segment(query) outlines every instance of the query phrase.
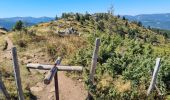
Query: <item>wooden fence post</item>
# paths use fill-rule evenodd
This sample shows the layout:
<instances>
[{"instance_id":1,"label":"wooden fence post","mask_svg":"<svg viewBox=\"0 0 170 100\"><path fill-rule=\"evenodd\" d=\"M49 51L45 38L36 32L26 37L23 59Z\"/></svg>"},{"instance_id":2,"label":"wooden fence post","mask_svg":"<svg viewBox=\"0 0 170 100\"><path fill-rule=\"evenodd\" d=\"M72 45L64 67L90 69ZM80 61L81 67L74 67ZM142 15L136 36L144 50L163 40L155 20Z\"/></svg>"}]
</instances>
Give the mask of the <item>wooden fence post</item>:
<instances>
[{"instance_id":1,"label":"wooden fence post","mask_svg":"<svg viewBox=\"0 0 170 100\"><path fill-rule=\"evenodd\" d=\"M59 92L58 79L58 71L57 71L54 77L55 90L55 92L56 100L59 100Z\"/></svg>"},{"instance_id":2,"label":"wooden fence post","mask_svg":"<svg viewBox=\"0 0 170 100\"><path fill-rule=\"evenodd\" d=\"M90 79L93 83L94 81L94 77L95 71L97 64L98 52L99 50L100 40L98 37L95 42L95 47L93 53L91 66L90 73Z\"/></svg>"},{"instance_id":3,"label":"wooden fence post","mask_svg":"<svg viewBox=\"0 0 170 100\"><path fill-rule=\"evenodd\" d=\"M54 77L55 91L56 100L59 100L59 93L58 80L58 69L56 69L56 72ZM61 61L61 58L59 56L55 64L57 65L55 66L60 65Z\"/></svg>"},{"instance_id":4,"label":"wooden fence post","mask_svg":"<svg viewBox=\"0 0 170 100\"><path fill-rule=\"evenodd\" d=\"M17 88L19 99L20 100L24 100L23 92L22 87L20 75L20 71L18 61L17 55L17 51L16 47L12 47L12 55L13 65L15 77Z\"/></svg>"},{"instance_id":5,"label":"wooden fence post","mask_svg":"<svg viewBox=\"0 0 170 100\"><path fill-rule=\"evenodd\" d=\"M96 38L94 51L93 52L92 60L90 72L90 76L89 77L91 82L94 84L94 77L95 71L97 64L98 53L100 44L100 39L98 38ZM92 100L92 97L89 90L88 95L88 100Z\"/></svg>"},{"instance_id":6,"label":"wooden fence post","mask_svg":"<svg viewBox=\"0 0 170 100\"><path fill-rule=\"evenodd\" d=\"M153 88L154 87L155 87L157 75L160 67L160 58L158 58L156 59L156 63L152 77L152 81L151 79L150 85L147 92L147 95L149 95Z\"/></svg>"},{"instance_id":7,"label":"wooden fence post","mask_svg":"<svg viewBox=\"0 0 170 100\"><path fill-rule=\"evenodd\" d=\"M59 56L55 63L53 67L53 69L52 67L49 73L48 73L44 80L45 85L46 84L50 84L51 81L54 76L55 91L56 100L59 100L59 94L58 81L58 77L57 72L58 70L57 65L60 65L61 61L61 59Z\"/></svg>"},{"instance_id":8,"label":"wooden fence post","mask_svg":"<svg viewBox=\"0 0 170 100\"><path fill-rule=\"evenodd\" d=\"M7 100L10 100L10 96L6 89L6 88L3 82L2 81L1 72L0 75L0 88L5 96Z\"/></svg>"}]
</instances>

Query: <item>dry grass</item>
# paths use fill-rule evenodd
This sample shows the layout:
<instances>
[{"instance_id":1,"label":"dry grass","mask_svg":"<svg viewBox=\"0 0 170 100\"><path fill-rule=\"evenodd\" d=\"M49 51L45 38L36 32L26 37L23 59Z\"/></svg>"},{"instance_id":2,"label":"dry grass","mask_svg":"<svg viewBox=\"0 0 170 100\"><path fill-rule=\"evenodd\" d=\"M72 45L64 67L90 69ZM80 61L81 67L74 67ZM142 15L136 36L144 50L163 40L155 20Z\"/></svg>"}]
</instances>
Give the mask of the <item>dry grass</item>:
<instances>
[{"instance_id":1,"label":"dry grass","mask_svg":"<svg viewBox=\"0 0 170 100\"><path fill-rule=\"evenodd\" d=\"M113 79L113 78L107 74L104 74L102 78L101 79L100 83L99 83L102 87L106 87L110 86L111 83L112 85Z\"/></svg>"},{"instance_id":2,"label":"dry grass","mask_svg":"<svg viewBox=\"0 0 170 100\"><path fill-rule=\"evenodd\" d=\"M123 77L121 77L117 78L114 82L113 80L113 83L116 89L119 93L123 93L131 90L131 82L130 81L126 81L121 78Z\"/></svg>"}]
</instances>

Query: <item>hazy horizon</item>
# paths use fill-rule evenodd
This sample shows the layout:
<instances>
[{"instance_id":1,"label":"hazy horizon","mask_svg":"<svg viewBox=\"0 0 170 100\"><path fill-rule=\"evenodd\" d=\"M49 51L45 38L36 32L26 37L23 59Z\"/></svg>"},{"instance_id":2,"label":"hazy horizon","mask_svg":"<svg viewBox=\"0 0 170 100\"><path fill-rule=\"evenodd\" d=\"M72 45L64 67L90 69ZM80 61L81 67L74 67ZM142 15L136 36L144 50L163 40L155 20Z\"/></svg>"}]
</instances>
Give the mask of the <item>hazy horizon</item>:
<instances>
[{"instance_id":1,"label":"hazy horizon","mask_svg":"<svg viewBox=\"0 0 170 100\"><path fill-rule=\"evenodd\" d=\"M37 17L31 16L13 16L9 17L0 17L0 19L7 18L15 18L19 17L26 18L26 17L39 18L47 17L50 18L55 18L55 16L41 16ZM131 16L143 15L147 15L158 14L170 14L170 13L152 13L148 14L142 14L132 15L128 15ZM124 15L119 15L122 16L126 16ZM79 12L75 12L73 13L77 13ZM116 14L114 15L118 15L120 14ZM60 16L59 16L57 17L62 17ZM99 11L98 13L100 13ZM69 12L68 11L68 13L69 13ZM91 12L91 14L92 14L92 13Z\"/></svg>"}]
</instances>

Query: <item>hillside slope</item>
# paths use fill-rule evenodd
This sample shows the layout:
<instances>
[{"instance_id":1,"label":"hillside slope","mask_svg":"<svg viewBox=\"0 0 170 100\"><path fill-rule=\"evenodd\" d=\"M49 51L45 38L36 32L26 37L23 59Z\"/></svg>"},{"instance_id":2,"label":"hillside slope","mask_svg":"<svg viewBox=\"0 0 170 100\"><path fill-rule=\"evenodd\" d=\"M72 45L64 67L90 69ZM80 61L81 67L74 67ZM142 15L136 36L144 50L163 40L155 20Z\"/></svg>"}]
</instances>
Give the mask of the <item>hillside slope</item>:
<instances>
[{"instance_id":1,"label":"hillside slope","mask_svg":"<svg viewBox=\"0 0 170 100\"><path fill-rule=\"evenodd\" d=\"M25 93L30 97L30 92L28 92L29 88L42 80L42 75L39 73L31 73L37 77L32 77L27 71L24 66L28 63L52 63L59 56L63 57L62 64L75 65L81 65L85 67L83 73L78 73L74 72L70 74L66 73L71 77L83 80L87 87L91 92L95 99L134 99L138 98L143 99L149 98L145 95L150 82L151 76L152 71L157 57L161 57L161 68L158 77L158 86L163 94L163 98L167 98L169 94L170 70L169 62L170 46L168 38L163 34L157 33L143 27L142 27L135 23L128 22L127 20L123 20L106 13L99 13L91 15L89 14L81 15L83 14L74 14L70 13L68 14L64 14L60 20L54 21L47 23L42 23L25 29L20 32L16 31L7 34L18 48L19 52L19 56L23 72L24 72L22 77L29 77L23 81ZM93 86L88 79L90 64L91 66L91 59L95 38L97 38L98 36L101 40L101 44L99 54L98 61L95 78L95 83ZM150 99L159 98L159 97L155 89L149 97ZM9 91L11 91L15 98L16 94L15 89L7 87ZM7 72L10 73L6 67L6 63L5 65L2 64L4 72L3 73ZM10 84L12 84L11 80L5 80ZM27 81L30 79L35 81L33 82Z\"/></svg>"}]
</instances>

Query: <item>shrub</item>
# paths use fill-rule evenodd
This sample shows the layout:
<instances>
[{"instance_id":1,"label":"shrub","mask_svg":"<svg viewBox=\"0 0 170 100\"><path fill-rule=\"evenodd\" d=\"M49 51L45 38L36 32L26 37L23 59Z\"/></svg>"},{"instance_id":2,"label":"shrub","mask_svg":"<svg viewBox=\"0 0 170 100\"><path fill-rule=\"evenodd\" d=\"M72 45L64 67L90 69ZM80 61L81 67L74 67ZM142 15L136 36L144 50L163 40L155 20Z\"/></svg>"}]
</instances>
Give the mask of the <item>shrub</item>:
<instances>
[{"instance_id":1,"label":"shrub","mask_svg":"<svg viewBox=\"0 0 170 100\"><path fill-rule=\"evenodd\" d=\"M77 13L76 12L75 19L78 21L80 21L80 15Z\"/></svg>"},{"instance_id":2,"label":"shrub","mask_svg":"<svg viewBox=\"0 0 170 100\"><path fill-rule=\"evenodd\" d=\"M118 36L113 37L112 35L105 35L107 34L102 35L98 33L97 38L99 36L101 40L101 43L99 51L97 67L96 66L95 83L93 86L92 84L88 77L89 77L89 69L91 57L92 55L93 47L86 49L81 49L71 61L71 63L78 64L85 66L84 79L86 84L88 88L91 92L94 99L113 99L111 98L118 99L137 99L135 98L143 99L147 99L146 93L146 89L148 88L150 81L147 80L151 78L151 73L153 69L155 62L155 57L153 54L153 50L150 45L145 46L147 45L144 43L142 43L135 39L131 40L127 38L123 39L122 37ZM165 63L167 64L161 62L165 68L161 69L165 71L165 72L161 71L159 72L160 74L158 80L159 85L161 89L161 91L165 93L165 90L168 89L169 85L168 81L169 73L168 75L169 70L166 66L169 64ZM154 90L149 97L150 98L158 98L158 96ZM116 49L121 47L122 48L126 48L124 52L122 53L116 52ZM94 44L94 37L89 37L90 45L93 46ZM124 90L119 90L119 88L123 89ZM120 86L120 88L118 84L122 84ZM164 60L167 61L169 60ZM120 79L121 76L121 81Z\"/></svg>"},{"instance_id":3,"label":"shrub","mask_svg":"<svg viewBox=\"0 0 170 100\"><path fill-rule=\"evenodd\" d=\"M20 20L18 21L17 21L13 28L13 30L21 31L22 30L24 26L22 21Z\"/></svg>"},{"instance_id":4,"label":"shrub","mask_svg":"<svg viewBox=\"0 0 170 100\"><path fill-rule=\"evenodd\" d=\"M105 27L104 28L104 23L105 22L102 21L98 22L97 27L98 30L103 31L104 31Z\"/></svg>"}]
</instances>

